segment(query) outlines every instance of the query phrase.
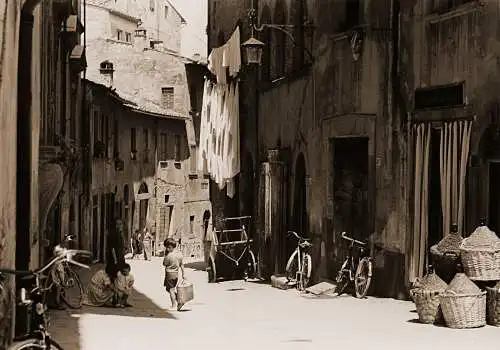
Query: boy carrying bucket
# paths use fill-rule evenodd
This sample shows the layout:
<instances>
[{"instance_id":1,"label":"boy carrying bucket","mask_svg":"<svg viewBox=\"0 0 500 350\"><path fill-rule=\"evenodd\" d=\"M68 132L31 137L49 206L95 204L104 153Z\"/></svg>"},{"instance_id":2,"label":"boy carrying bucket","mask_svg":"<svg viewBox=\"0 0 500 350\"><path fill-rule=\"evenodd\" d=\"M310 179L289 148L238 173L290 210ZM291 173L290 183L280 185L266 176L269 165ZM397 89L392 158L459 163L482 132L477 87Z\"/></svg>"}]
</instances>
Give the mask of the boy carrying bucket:
<instances>
[{"instance_id":1,"label":"boy carrying bucket","mask_svg":"<svg viewBox=\"0 0 500 350\"><path fill-rule=\"evenodd\" d=\"M181 281L185 279L185 272L183 262L183 258L182 253L177 250L175 250L176 246L176 242L171 238L169 238L164 241L165 251L165 256L163 262L164 267L165 265L165 272L164 285L166 289L170 296L173 309L177 308L179 312L184 304L182 303L177 303L177 287L179 280L179 269L182 273L182 277Z\"/></svg>"}]
</instances>

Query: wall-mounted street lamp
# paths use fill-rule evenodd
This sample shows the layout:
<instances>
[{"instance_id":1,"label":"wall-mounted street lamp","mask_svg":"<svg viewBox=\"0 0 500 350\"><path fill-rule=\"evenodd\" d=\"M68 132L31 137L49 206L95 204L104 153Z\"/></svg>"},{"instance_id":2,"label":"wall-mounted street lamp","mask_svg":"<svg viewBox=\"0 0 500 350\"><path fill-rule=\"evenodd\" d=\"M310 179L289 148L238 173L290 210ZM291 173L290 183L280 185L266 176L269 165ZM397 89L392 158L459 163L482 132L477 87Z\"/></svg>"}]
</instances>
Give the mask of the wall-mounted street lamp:
<instances>
[{"instance_id":1,"label":"wall-mounted street lamp","mask_svg":"<svg viewBox=\"0 0 500 350\"><path fill-rule=\"evenodd\" d=\"M256 64L261 65L262 61L262 54L265 43L255 38L255 32L261 32L266 29L274 29L285 33L290 39L295 46L299 46L296 41L293 33L294 25L263 24L259 25L257 23L257 12L254 7L248 11L248 16L251 29L251 37L241 45L243 47L247 65ZM313 59L312 53L307 48L302 45L301 47L309 57L312 62ZM310 27L310 26L307 20L303 28Z\"/></svg>"}]
</instances>

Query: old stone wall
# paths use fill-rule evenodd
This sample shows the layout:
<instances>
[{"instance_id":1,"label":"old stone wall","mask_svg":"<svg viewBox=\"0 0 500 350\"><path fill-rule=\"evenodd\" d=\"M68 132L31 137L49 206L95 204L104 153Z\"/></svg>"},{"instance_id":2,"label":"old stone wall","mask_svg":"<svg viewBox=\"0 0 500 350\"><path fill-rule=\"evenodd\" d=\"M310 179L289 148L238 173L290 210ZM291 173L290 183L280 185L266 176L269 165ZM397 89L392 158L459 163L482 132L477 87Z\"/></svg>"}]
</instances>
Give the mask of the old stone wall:
<instances>
[{"instance_id":1,"label":"old stone wall","mask_svg":"<svg viewBox=\"0 0 500 350\"><path fill-rule=\"evenodd\" d=\"M287 191L283 207L286 227L291 225L297 159L303 155L306 165L306 201L309 234L314 240L314 266L316 277L333 277L346 249L339 240L338 221L334 216L335 201L333 194L333 158L332 139L340 137L368 137L368 223L363 236L384 249L394 249L400 256L405 254L406 217L405 180L402 168L404 140L393 112L389 86L391 65L389 45L390 1L363 1L360 10L360 24L366 24L367 29L363 33L358 60L354 59L350 42L351 38L344 8L335 2L307 1L259 1L259 15L262 23L295 23L302 3L304 15L314 23L315 28L313 37L304 36L304 45L310 48L315 63L300 66L295 49L286 41L280 41L280 35L263 32L258 35L269 47L269 52L265 51L261 68L261 79L266 77L262 69L268 69L272 81L261 81L258 103L258 154L252 153L254 159L262 162L265 149L281 148L287 171ZM245 21L244 6L251 6L245 1L209 1L209 47L220 46L220 37L227 39L238 20ZM224 205L213 202L214 212ZM248 33L242 32L242 42L248 38ZM234 15L228 18L224 15L230 12ZM242 90L250 87L242 85Z\"/></svg>"}]
</instances>

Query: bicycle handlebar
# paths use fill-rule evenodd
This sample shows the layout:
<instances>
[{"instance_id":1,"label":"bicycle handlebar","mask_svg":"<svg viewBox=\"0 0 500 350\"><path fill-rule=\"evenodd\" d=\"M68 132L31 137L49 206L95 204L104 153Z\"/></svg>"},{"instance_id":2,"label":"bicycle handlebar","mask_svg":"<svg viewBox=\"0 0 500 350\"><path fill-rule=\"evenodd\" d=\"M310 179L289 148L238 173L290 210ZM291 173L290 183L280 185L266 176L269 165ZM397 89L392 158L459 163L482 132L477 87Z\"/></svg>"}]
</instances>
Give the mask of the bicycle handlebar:
<instances>
[{"instance_id":1,"label":"bicycle handlebar","mask_svg":"<svg viewBox=\"0 0 500 350\"><path fill-rule=\"evenodd\" d=\"M294 231L290 231L289 229L288 234L291 235L295 236L298 240L302 241L306 241L308 240L304 238Z\"/></svg>"},{"instance_id":2,"label":"bicycle handlebar","mask_svg":"<svg viewBox=\"0 0 500 350\"><path fill-rule=\"evenodd\" d=\"M342 232L341 237L342 238L353 243L357 244L361 246L366 246L366 242L364 242L351 238L346 235L346 232Z\"/></svg>"},{"instance_id":3,"label":"bicycle handlebar","mask_svg":"<svg viewBox=\"0 0 500 350\"><path fill-rule=\"evenodd\" d=\"M56 263L58 262L65 261L72 264L83 268L90 269L90 266L80 263L74 260L73 257L78 254L87 255L91 255L91 253L87 251L81 250L70 250L62 248L62 249L58 255L50 260L46 265L38 269L32 271L20 270L4 269L0 269L0 274L4 273L7 274L22 276L38 276L42 274L46 271Z\"/></svg>"}]
</instances>

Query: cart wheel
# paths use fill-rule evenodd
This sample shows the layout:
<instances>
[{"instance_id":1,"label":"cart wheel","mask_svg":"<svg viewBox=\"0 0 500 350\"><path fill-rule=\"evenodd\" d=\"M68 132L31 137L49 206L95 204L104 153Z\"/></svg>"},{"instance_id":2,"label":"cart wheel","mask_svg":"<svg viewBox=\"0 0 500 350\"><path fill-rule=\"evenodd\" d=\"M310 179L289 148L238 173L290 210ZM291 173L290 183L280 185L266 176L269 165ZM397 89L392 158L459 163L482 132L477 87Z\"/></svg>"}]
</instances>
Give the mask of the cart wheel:
<instances>
[{"instance_id":1,"label":"cart wheel","mask_svg":"<svg viewBox=\"0 0 500 350\"><path fill-rule=\"evenodd\" d=\"M215 264L211 258L209 261L209 263L207 268L208 278L208 282L211 283L215 283L216 281L216 273Z\"/></svg>"}]
</instances>

